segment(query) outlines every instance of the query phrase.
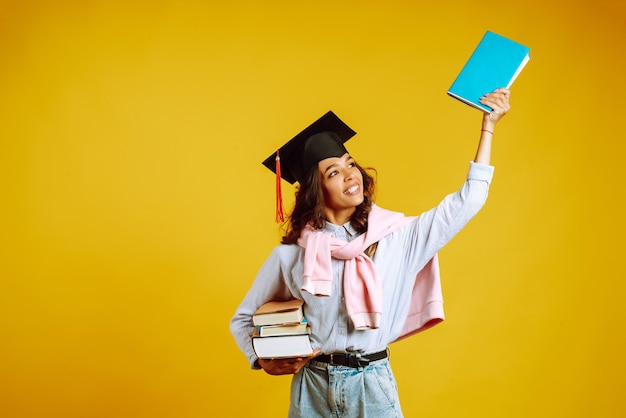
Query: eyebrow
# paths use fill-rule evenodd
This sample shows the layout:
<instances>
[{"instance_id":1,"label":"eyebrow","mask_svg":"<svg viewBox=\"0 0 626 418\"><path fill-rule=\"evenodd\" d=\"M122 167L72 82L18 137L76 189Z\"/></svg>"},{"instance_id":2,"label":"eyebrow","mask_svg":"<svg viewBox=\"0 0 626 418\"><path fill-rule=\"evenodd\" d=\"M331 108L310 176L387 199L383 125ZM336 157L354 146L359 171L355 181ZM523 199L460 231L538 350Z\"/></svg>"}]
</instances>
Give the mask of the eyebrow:
<instances>
[{"instance_id":1,"label":"eyebrow","mask_svg":"<svg viewBox=\"0 0 626 418\"><path fill-rule=\"evenodd\" d=\"M332 164L325 169L324 174L325 174L331 169L337 166L339 164L335 163L333 164ZM348 162L351 160L353 160L353 158L349 153L345 161Z\"/></svg>"}]
</instances>

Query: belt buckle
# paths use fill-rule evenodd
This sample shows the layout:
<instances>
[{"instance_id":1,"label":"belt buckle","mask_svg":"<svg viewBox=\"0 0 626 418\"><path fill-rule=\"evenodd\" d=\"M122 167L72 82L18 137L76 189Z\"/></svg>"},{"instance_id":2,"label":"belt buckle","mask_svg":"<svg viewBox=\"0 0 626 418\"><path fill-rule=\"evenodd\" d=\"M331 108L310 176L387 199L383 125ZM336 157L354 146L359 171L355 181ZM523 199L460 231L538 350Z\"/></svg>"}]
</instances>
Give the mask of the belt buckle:
<instances>
[{"instance_id":1,"label":"belt buckle","mask_svg":"<svg viewBox=\"0 0 626 418\"><path fill-rule=\"evenodd\" d=\"M362 357L361 353L348 353L347 356L347 365L351 367L364 367L369 365L370 361L367 357Z\"/></svg>"}]
</instances>

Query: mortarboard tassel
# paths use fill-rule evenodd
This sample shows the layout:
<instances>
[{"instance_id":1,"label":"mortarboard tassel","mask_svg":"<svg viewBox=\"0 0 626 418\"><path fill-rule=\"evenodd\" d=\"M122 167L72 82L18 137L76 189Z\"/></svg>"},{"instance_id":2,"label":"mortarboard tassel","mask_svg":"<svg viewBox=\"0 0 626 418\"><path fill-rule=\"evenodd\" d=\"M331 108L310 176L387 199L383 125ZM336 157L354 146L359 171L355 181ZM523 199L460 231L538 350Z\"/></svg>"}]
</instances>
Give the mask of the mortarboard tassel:
<instances>
[{"instance_id":1,"label":"mortarboard tassel","mask_svg":"<svg viewBox=\"0 0 626 418\"><path fill-rule=\"evenodd\" d=\"M281 184L281 178L280 161L279 150L276 153L276 171L275 169L276 175L276 214L275 220L277 223L284 222L284 215L282 195Z\"/></svg>"}]
</instances>

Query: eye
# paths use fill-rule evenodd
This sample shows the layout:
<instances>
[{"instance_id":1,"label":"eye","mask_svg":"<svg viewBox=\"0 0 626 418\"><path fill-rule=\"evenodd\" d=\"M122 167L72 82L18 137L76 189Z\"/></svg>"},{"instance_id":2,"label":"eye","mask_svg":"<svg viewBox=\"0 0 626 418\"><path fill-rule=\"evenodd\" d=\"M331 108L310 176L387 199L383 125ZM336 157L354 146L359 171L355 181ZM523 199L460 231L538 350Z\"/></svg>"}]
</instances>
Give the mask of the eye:
<instances>
[{"instance_id":1,"label":"eye","mask_svg":"<svg viewBox=\"0 0 626 418\"><path fill-rule=\"evenodd\" d=\"M338 174L338 171L334 170L335 171L331 171L328 176L330 178L331 178Z\"/></svg>"}]
</instances>

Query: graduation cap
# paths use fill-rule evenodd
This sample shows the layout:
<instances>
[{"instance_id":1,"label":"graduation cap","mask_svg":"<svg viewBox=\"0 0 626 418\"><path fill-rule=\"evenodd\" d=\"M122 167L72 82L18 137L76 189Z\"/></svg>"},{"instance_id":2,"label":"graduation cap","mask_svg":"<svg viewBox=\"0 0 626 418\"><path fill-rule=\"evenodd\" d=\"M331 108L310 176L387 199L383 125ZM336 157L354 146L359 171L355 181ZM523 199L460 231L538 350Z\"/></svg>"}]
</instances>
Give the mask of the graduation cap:
<instances>
[{"instance_id":1,"label":"graduation cap","mask_svg":"<svg viewBox=\"0 0 626 418\"><path fill-rule=\"evenodd\" d=\"M281 223L284 219L282 205L281 178L292 184L296 181L300 182L312 167L316 166L318 162L331 157L340 157L347 153L344 143L357 133L353 130L331 111L329 111L307 127L262 162L265 166L276 174L276 221Z\"/></svg>"}]
</instances>

